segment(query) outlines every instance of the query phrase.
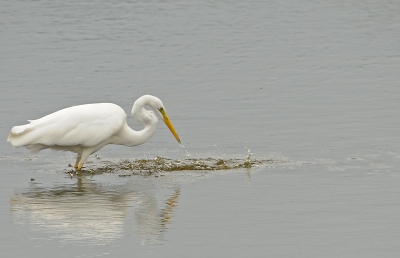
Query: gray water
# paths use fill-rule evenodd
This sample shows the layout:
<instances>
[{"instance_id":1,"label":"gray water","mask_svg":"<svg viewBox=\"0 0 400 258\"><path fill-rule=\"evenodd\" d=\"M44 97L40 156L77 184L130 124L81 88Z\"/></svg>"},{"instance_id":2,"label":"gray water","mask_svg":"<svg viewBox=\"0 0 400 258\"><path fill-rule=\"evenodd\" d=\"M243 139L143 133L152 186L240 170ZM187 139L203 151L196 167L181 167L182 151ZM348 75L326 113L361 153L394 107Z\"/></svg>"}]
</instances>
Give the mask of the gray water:
<instances>
[{"instance_id":1,"label":"gray water","mask_svg":"<svg viewBox=\"0 0 400 258\"><path fill-rule=\"evenodd\" d=\"M396 1L94 1L2 1L0 11L0 134L3 139L0 144L1 179L0 184L0 257L397 257L400 253L399 140L400 3ZM149 176L135 175L123 178L114 173L76 178L65 173L76 156L71 153L44 151L33 157L23 148L13 149L6 139L11 127L72 105L97 102L114 102L129 112L134 101L144 94L151 94L161 98L182 141L193 158L245 158L249 149L254 159L271 159L278 162L248 169L217 172L172 172ZM160 156L175 159L185 159L187 154L161 122L157 131L150 141L139 147L107 146L89 158L86 166L90 168L102 162L115 162ZM140 130L141 126L131 118L127 120L133 129Z\"/></svg>"}]
</instances>

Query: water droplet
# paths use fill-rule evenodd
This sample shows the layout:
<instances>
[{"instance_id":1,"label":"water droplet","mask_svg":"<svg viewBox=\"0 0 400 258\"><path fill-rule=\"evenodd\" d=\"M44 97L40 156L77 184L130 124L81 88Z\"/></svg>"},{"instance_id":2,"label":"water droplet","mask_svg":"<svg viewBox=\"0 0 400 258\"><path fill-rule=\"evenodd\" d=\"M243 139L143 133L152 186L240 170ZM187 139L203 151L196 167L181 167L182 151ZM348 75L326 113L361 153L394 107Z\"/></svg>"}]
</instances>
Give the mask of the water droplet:
<instances>
[{"instance_id":1,"label":"water droplet","mask_svg":"<svg viewBox=\"0 0 400 258\"><path fill-rule=\"evenodd\" d=\"M180 146L186 151L186 155L187 157L190 156L191 156L191 155L183 144L181 142Z\"/></svg>"}]
</instances>

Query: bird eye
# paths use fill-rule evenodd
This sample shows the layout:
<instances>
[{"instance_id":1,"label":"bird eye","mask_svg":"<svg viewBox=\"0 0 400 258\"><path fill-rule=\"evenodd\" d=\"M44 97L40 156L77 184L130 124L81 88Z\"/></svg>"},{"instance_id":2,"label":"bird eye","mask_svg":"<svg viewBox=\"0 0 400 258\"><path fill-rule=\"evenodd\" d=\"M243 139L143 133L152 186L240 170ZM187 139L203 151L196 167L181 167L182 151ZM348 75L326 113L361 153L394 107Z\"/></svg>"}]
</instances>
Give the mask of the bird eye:
<instances>
[{"instance_id":1,"label":"bird eye","mask_svg":"<svg viewBox=\"0 0 400 258\"><path fill-rule=\"evenodd\" d=\"M162 115L165 115L166 113L163 107L160 107L159 110Z\"/></svg>"}]
</instances>

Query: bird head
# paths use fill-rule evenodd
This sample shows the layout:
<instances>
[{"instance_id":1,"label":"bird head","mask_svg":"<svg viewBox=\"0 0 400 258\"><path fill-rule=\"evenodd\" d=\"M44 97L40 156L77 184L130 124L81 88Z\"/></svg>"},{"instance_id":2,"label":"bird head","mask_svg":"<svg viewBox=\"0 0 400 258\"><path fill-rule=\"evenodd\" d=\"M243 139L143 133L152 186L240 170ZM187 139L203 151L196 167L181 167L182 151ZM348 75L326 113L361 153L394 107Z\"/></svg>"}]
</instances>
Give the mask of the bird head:
<instances>
[{"instance_id":1,"label":"bird head","mask_svg":"<svg viewBox=\"0 0 400 258\"><path fill-rule=\"evenodd\" d=\"M181 143L180 139L173 125L168 116L164 106L161 100L158 98L154 96L149 95L145 95L138 99L144 99L145 104L148 104L158 115L164 122L170 130L171 132L179 143Z\"/></svg>"}]
</instances>

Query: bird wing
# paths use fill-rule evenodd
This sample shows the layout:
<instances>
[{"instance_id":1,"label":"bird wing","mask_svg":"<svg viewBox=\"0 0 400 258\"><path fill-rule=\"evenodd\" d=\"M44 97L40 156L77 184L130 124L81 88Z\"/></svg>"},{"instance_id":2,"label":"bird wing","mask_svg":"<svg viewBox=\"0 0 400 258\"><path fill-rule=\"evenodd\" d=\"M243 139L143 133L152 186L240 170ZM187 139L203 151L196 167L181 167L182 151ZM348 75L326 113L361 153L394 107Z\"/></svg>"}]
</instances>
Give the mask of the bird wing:
<instances>
[{"instance_id":1,"label":"bird wing","mask_svg":"<svg viewBox=\"0 0 400 258\"><path fill-rule=\"evenodd\" d=\"M8 140L15 146L22 146L34 144L42 144L48 146L58 145L61 146L80 146L85 147L94 146L108 139L122 128L126 119L126 115L123 109L115 104L107 103L100 103L98 104L88 104L66 108L36 120L31 120L29 124L21 126L16 126L12 128Z\"/></svg>"}]
</instances>

